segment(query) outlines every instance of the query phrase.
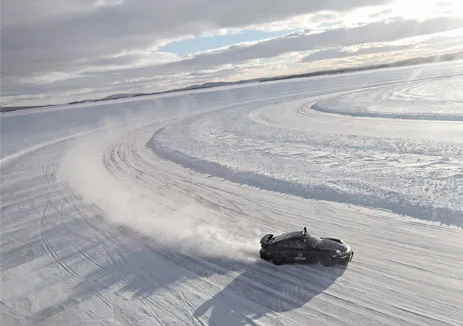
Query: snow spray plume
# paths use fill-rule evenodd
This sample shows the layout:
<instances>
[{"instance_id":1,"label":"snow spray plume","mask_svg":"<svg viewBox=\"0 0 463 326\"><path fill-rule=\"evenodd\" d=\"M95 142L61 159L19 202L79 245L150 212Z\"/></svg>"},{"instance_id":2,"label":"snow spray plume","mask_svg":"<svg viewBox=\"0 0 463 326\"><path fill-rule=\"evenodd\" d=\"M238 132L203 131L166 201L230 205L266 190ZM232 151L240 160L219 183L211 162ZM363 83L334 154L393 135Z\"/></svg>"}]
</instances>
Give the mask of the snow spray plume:
<instances>
[{"instance_id":1,"label":"snow spray plume","mask_svg":"<svg viewBox=\"0 0 463 326\"><path fill-rule=\"evenodd\" d=\"M137 173L133 166L143 162L137 162L137 157L132 151L142 152L150 160L149 167L157 166L158 172L154 168L145 172L150 174L150 180L154 180L157 174L172 169L164 166L171 163L159 161L145 146L146 141L140 138L135 149L126 144L137 128L136 124L123 125L123 121L112 121L108 119L105 123L105 130L87 137L78 139L68 150L62 162L59 177L68 183L73 191L80 196L84 203L97 205L101 209L108 220L114 223L126 226L151 237L161 245L182 252L197 254L202 256L229 257L235 259L254 259L256 244L250 242L238 234L234 234L228 230L225 219L216 211L207 208L194 201L189 194L185 196L176 191L176 186L159 179L162 184L137 178ZM168 189L167 194L155 191L160 187ZM154 132L154 127L148 130ZM145 119L144 124L149 124ZM171 173L169 177L176 175Z\"/></svg>"}]
</instances>

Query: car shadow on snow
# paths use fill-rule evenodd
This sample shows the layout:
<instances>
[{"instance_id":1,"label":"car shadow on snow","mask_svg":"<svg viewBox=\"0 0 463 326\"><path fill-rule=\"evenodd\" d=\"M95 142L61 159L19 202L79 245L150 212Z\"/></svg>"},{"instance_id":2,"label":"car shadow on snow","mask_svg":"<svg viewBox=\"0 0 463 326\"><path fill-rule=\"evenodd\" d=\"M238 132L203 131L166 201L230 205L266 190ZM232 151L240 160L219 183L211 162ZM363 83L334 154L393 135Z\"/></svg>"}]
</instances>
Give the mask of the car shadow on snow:
<instances>
[{"instance_id":1,"label":"car shadow on snow","mask_svg":"<svg viewBox=\"0 0 463 326\"><path fill-rule=\"evenodd\" d=\"M184 282L194 281L219 275L237 275L225 288L211 289L216 295L197 306L191 303L194 311L190 316L185 315L186 320L193 318L201 319L211 325L253 325L254 321L268 315L287 312L302 307L333 284L345 272L345 267L324 267L319 264L307 265L288 265L276 266L271 263L259 259L257 251L255 261L245 261L232 258L201 257L189 255L144 245L132 252L115 254L107 264L93 271L74 287L72 302L80 302L99 293L113 293L121 300L112 302L115 308L111 313L114 320L120 320L117 306L122 302L141 300L150 305L158 301L157 295L163 291L172 292ZM160 318L167 322L171 322L168 315L160 314ZM186 298L187 301L192 300L197 304L198 298ZM147 321L151 318L148 314Z\"/></svg>"},{"instance_id":2,"label":"car shadow on snow","mask_svg":"<svg viewBox=\"0 0 463 326\"><path fill-rule=\"evenodd\" d=\"M193 318L207 320L209 325L235 325L254 324L254 320L276 313L283 313L302 307L333 284L337 278L343 275L346 267L324 267L319 264L307 265L288 265L276 266L271 263L259 259L257 250L255 260L247 261L233 258L203 257L185 254L153 246L153 244L144 240L129 248L120 248L120 252L114 252L109 261L84 277L82 281L75 285L70 303L80 302L98 294L113 293L120 299L113 302L115 308L111 313L115 321L123 317L117 315L118 305L122 302L129 302L133 300L141 300L150 305L160 299L155 296L165 289L169 292L183 282L194 281L219 275L237 275L225 288L211 289L215 295L198 306L193 306L194 311L191 316L185 316L187 320ZM161 316L169 323L169 315ZM199 298L189 298L197 304ZM147 314L148 321L152 317ZM63 306L67 308L66 302Z\"/></svg>"},{"instance_id":3,"label":"car shadow on snow","mask_svg":"<svg viewBox=\"0 0 463 326\"><path fill-rule=\"evenodd\" d=\"M302 307L333 284L337 278L343 275L344 268L333 267L327 268L320 265L288 265L276 266L269 262L259 259L257 246L255 256L248 259L238 259L230 255L226 257L211 257L185 254L159 245L151 238L139 235L125 228L108 225L106 230L108 238L87 241L81 252L69 253L57 258L58 263L66 267L76 267L74 275L69 275L69 294L66 300L44 307L31 316L35 323L47 323L59 321L80 320L82 313L99 301L98 315L105 321L125 321L123 311L137 307L137 301L142 301L143 305L166 309L158 304L160 294L164 300L165 291L175 295L178 285L183 294L182 286L183 282L201 282L205 279L217 276L228 277L233 280L222 289L219 284L207 290L215 295L203 303L197 296L184 298L190 302L193 310L189 312L185 311L185 320L198 319L207 320L210 325L228 325L253 324L254 320L275 313L282 313ZM160 310L157 317L164 322L179 322ZM149 311L142 311L143 319L150 323L159 323ZM88 224L75 223L71 226L80 228ZM86 273L79 266L92 266ZM107 241L112 240L112 247Z\"/></svg>"},{"instance_id":4,"label":"car shadow on snow","mask_svg":"<svg viewBox=\"0 0 463 326\"><path fill-rule=\"evenodd\" d=\"M212 298L198 307L194 314L197 318L208 315L208 325L254 325L256 320L268 315L284 313L302 307L333 284L337 278L343 275L346 267L342 266L326 268L318 264L308 265L291 265L274 266L267 262L259 261L247 266L243 272ZM284 316L278 315L279 320L284 319Z\"/></svg>"}]
</instances>

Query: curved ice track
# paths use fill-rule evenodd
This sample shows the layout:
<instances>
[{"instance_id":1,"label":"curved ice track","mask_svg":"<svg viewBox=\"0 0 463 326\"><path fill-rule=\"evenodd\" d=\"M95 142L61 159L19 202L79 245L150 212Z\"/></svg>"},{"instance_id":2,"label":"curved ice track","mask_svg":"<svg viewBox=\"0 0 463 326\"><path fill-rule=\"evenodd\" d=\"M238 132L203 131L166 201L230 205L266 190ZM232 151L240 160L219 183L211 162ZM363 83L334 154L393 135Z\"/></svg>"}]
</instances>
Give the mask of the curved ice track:
<instances>
[{"instance_id":1,"label":"curved ice track","mask_svg":"<svg viewBox=\"0 0 463 326\"><path fill-rule=\"evenodd\" d=\"M347 118L310 110L310 104L319 100L316 94L252 101L207 112L146 120L69 140L49 144L2 163L1 311L4 324L109 324L120 325L157 324L229 325L244 324L413 324L458 325L463 319L461 305L463 294L461 229L439 224L457 217L446 215L447 220L431 222L385 211L337 202L331 198L308 199L302 193L284 194L292 184L308 184L302 175L311 171L306 165L302 174L297 170L308 154L318 156L315 167L322 168L327 164L335 171L337 165L361 162L352 148L371 145L370 158L385 161L378 154L397 140L386 140L381 144L368 142L373 126L364 118ZM307 224L314 233L341 236L354 247L356 257L346 270L319 266L275 266L257 259L255 252L261 234L297 228ZM411 133L408 142L402 142L402 150L423 149L434 150L432 135ZM443 170L456 174L452 159L461 163L461 144L447 143L438 150L454 153ZM313 183L318 174L311 173L312 191L327 189L323 182ZM406 130L406 122L398 121L392 128ZM403 164L404 153L399 151L394 162ZM442 173L438 163L427 163L436 166L434 173ZM436 204L452 209L447 200ZM387 128L375 122L378 132ZM214 248L214 238L224 245ZM355 185L346 192L353 196ZM253 162L262 169L254 171ZM266 179L258 176L270 172ZM445 128L450 133L459 129Z\"/></svg>"},{"instance_id":2,"label":"curved ice track","mask_svg":"<svg viewBox=\"0 0 463 326\"><path fill-rule=\"evenodd\" d=\"M376 116L363 117L346 115L347 107L339 114L333 109L331 113L321 112L320 105L331 102L315 97L300 100L279 102L259 107L244 107L207 113L171 124L155 133L149 145L157 155L203 173L268 190L314 199L346 203L388 210L397 213L449 225L463 226L463 207L461 203L463 196L463 124L459 121L447 121L451 116L430 120L380 118Z\"/></svg>"}]
</instances>

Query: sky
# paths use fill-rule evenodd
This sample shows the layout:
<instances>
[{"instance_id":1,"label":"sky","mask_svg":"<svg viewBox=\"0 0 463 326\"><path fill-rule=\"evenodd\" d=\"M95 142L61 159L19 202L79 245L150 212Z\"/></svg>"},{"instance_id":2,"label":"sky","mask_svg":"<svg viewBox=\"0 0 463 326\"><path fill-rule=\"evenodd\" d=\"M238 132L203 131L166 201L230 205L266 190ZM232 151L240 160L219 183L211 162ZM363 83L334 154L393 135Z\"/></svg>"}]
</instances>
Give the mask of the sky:
<instances>
[{"instance_id":1,"label":"sky","mask_svg":"<svg viewBox=\"0 0 463 326\"><path fill-rule=\"evenodd\" d=\"M60 104L71 101L104 97L112 94L162 91L206 82L239 80L392 62L413 57L457 52L463 50L463 0L290 0L169 0L1 0L1 106Z\"/></svg>"}]
</instances>

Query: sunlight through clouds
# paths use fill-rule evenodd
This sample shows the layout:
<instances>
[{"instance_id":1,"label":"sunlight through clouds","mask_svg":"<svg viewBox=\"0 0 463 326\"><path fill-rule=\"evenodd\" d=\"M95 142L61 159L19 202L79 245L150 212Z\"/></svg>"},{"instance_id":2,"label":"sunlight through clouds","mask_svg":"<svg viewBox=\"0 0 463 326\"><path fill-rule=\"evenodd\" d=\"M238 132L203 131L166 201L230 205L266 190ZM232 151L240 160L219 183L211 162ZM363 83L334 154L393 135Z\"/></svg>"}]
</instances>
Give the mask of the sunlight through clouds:
<instances>
[{"instance_id":1,"label":"sunlight through clouds","mask_svg":"<svg viewBox=\"0 0 463 326\"><path fill-rule=\"evenodd\" d=\"M415 56L423 56L461 51L461 30L463 26L463 3L459 0L423 0L418 3L408 0L395 0L313 1L297 0L289 2L256 0L252 2L241 0L233 1L178 0L174 3L148 0L52 0L48 1L6 0L2 4L2 102L11 105L27 104L24 98L34 101L34 94L48 94L37 99L41 104L58 103L58 94L80 94L79 89L90 89L96 94L112 85L118 85L116 92L133 90L137 81L144 81L139 86L154 92L164 90L174 79L179 87L211 81L229 81L253 78L257 76L273 76L304 72L330 67L357 65L367 61L371 64L405 59ZM227 65L239 66L240 69L228 70ZM75 96L68 100L81 100ZM181 78L184 73L191 78Z\"/></svg>"}]
</instances>

